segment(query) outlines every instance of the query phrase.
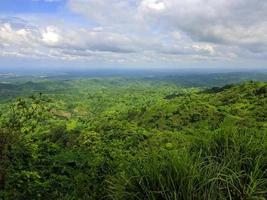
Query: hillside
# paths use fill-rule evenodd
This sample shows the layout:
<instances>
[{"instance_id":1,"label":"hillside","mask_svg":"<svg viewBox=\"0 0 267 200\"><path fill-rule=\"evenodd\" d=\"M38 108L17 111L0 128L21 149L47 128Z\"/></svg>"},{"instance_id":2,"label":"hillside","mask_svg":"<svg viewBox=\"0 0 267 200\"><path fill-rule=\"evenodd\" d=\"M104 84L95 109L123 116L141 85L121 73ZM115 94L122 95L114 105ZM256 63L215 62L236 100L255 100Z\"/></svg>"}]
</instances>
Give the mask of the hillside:
<instances>
[{"instance_id":1,"label":"hillside","mask_svg":"<svg viewBox=\"0 0 267 200\"><path fill-rule=\"evenodd\" d=\"M150 80L144 80L115 78L105 79L92 78L67 81L68 90L52 90L61 87L50 82L44 84L26 83L21 87L37 88L27 97L23 97L1 105L0 118L0 156L1 160L0 175L0 198L7 199L178 199L266 199L267 192L267 83L251 81L235 84L229 84L222 87L208 87L201 88L185 87L165 81L157 82Z\"/></svg>"}]
</instances>

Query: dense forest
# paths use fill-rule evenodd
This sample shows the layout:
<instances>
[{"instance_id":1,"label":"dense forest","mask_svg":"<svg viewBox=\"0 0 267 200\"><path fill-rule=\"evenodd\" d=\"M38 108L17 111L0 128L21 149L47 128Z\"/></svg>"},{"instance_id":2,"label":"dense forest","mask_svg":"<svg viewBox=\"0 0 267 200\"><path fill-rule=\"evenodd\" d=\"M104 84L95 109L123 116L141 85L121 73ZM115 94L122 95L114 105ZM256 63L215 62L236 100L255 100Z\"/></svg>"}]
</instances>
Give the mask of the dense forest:
<instances>
[{"instance_id":1,"label":"dense forest","mask_svg":"<svg viewBox=\"0 0 267 200\"><path fill-rule=\"evenodd\" d=\"M267 196L267 74L242 75L238 74L216 74L212 75L177 75L162 77L149 76L145 77L79 77L75 78L65 77L42 78L38 77L23 77L1 78L0 91L0 199L16 199L20 200L31 199L58 199L69 200L84 199L93 200L106 199L118 200L122 199L177 200L227 199L232 200L265 200Z\"/></svg>"}]
</instances>

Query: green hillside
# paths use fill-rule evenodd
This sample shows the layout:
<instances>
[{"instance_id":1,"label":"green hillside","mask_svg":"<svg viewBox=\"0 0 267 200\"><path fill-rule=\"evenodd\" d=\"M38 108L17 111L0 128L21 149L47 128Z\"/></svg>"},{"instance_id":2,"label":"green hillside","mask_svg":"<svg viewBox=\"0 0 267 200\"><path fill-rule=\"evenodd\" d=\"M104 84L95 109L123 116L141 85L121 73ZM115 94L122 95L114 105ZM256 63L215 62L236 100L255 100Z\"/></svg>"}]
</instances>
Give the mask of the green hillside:
<instances>
[{"instance_id":1,"label":"green hillside","mask_svg":"<svg viewBox=\"0 0 267 200\"><path fill-rule=\"evenodd\" d=\"M218 87L216 83L204 87L182 86L166 79L159 81L148 79L104 78L66 80L62 85L58 82L47 80L43 82L26 82L20 86L27 94L18 93L14 96L1 90L7 95L2 97L5 103L0 104L0 199L129 199L173 200L212 199L267 199L267 82L250 81ZM0 86L11 91L21 90L11 85ZM6 102L7 97L11 98L18 95L22 97Z\"/></svg>"}]
</instances>

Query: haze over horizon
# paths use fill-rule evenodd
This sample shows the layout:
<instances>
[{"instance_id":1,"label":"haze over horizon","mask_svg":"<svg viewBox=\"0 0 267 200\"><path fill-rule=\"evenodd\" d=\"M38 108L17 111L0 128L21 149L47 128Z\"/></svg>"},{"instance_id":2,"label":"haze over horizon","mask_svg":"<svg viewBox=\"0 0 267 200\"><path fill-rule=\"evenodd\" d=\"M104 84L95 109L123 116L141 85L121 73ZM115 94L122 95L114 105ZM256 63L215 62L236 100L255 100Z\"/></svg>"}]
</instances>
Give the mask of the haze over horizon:
<instances>
[{"instance_id":1,"label":"haze over horizon","mask_svg":"<svg viewBox=\"0 0 267 200\"><path fill-rule=\"evenodd\" d=\"M267 70L267 1L257 0L253 1L245 0L165 0L51 0L10 0L0 2L0 71L67 71L101 69L129 69L142 70L157 69L166 70L170 69L181 70L186 70L241 71Z\"/></svg>"}]
</instances>

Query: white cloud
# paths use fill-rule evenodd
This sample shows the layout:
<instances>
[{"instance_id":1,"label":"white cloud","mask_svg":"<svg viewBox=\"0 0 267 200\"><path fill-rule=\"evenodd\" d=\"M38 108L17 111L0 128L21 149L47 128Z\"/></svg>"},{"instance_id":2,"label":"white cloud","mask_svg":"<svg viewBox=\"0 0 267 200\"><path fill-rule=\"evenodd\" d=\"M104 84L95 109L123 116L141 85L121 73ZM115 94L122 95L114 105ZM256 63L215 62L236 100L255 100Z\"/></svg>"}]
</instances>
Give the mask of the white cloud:
<instances>
[{"instance_id":1,"label":"white cloud","mask_svg":"<svg viewBox=\"0 0 267 200\"><path fill-rule=\"evenodd\" d=\"M68 8L73 12L83 17L89 24L74 28L66 19L64 23L46 24L24 19L0 19L0 43L1 55L11 55L70 60L101 60L113 62L126 63L168 61L172 62L206 60L215 61L222 60L263 59L267 59L267 1L257 0L182 0L68 0Z\"/></svg>"},{"instance_id":2,"label":"white cloud","mask_svg":"<svg viewBox=\"0 0 267 200\"><path fill-rule=\"evenodd\" d=\"M46 27L46 29L42 31L41 36L42 34L42 41L48 45L52 45L52 46L57 44L59 42L60 38L59 34L58 34L56 29L52 27Z\"/></svg>"},{"instance_id":3,"label":"white cloud","mask_svg":"<svg viewBox=\"0 0 267 200\"><path fill-rule=\"evenodd\" d=\"M27 48L32 46L33 45L32 42L34 39L35 32L27 28L21 28L15 29L8 23L2 23L4 24L0 24L0 42L4 47L9 48Z\"/></svg>"},{"instance_id":4,"label":"white cloud","mask_svg":"<svg viewBox=\"0 0 267 200\"><path fill-rule=\"evenodd\" d=\"M191 46L193 47L192 48L198 52L206 52L212 55L215 53L215 50L213 46L208 44L203 44L205 45L201 44L195 44Z\"/></svg>"},{"instance_id":5,"label":"white cloud","mask_svg":"<svg viewBox=\"0 0 267 200\"><path fill-rule=\"evenodd\" d=\"M157 11L163 11L166 7L164 2L163 1L155 0L143 0L141 3L141 7Z\"/></svg>"}]
</instances>

